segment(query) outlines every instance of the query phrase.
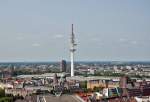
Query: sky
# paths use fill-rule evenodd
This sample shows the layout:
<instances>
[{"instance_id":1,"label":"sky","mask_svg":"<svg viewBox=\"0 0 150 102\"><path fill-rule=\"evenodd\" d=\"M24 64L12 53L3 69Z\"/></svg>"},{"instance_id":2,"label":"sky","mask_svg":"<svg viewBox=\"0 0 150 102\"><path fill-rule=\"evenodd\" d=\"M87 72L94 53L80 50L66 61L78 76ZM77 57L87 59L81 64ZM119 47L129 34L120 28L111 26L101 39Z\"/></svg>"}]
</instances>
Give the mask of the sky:
<instances>
[{"instance_id":1,"label":"sky","mask_svg":"<svg viewBox=\"0 0 150 102\"><path fill-rule=\"evenodd\" d=\"M63 59L70 61L69 43L69 39L71 34L71 24L74 24L74 31L77 45L75 55L75 60L78 61L150 61L150 0L0 0L0 61L52 61L59 61Z\"/></svg>"}]
</instances>

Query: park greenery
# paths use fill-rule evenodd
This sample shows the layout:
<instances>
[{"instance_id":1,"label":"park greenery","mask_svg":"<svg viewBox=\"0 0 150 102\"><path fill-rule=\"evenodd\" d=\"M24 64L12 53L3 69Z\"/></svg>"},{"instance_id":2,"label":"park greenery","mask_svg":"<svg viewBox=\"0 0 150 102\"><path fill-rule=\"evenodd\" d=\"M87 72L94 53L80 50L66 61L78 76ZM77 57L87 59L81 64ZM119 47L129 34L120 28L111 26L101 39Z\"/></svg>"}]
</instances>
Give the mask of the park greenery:
<instances>
[{"instance_id":1,"label":"park greenery","mask_svg":"<svg viewBox=\"0 0 150 102\"><path fill-rule=\"evenodd\" d=\"M94 75L95 76L106 76L119 77L124 76L126 74L120 73L115 73L111 71L96 71Z\"/></svg>"},{"instance_id":2,"label":"park greenery","mask_svg":"<svg viewBox=\"0 0 150 102\"><path fill-rule=\"evenodd\" d=\"M0 102L13 102L13 98L11 97L9 97L5 96L5 92L4 89L0 88Z\"/></svg>"},{"instance_id":3,"label":"park greenery","mask_svg":"<svg viewBox=\"0 0 150 102\"><path fill-rule=\"evenodd\" d=\"M109 71L104 70L106 71L102 70L101 71L97 71L93 74L90 74L86 72L84 73L78 73L80 72L76 73L76 75L80 75L86 77L93 76L97 76L110 77L116 77L129 76L130 77L143 79L144 78L150 78L150 76L141 75L133 74L127 74L124 72L117 73L113 71L111 71L107 70Z\"/></svg>"},{"instance_id":4,"label":"park greenery","mask_svg":"<svg viewBox=\"0 0 150 102\"><path fill-rule=\"evenodd\" d=\"M0 102L13 102L18 99L23 99L23 96L20 96L19 94L15 96L11 95L12 94L7 95L5 94L5 90L1 88L0 89Z\"/></svg>"}]
</instances>

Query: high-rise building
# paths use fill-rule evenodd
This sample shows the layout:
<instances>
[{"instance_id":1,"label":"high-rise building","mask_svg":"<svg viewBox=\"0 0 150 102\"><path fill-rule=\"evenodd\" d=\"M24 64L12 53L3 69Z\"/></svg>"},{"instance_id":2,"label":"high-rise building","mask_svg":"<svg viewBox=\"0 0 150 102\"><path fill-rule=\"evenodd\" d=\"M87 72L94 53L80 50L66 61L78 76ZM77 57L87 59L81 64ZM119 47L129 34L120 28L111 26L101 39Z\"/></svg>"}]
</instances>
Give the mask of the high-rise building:
<instances>
[{"instance_id":1,"label":"high-rise building","mask_svg":"<svg viewBox=\"0 0 150 102\"><path fill-rule=\"evenodd\" d=\"M60 64L60 71L62 72L66 72L67 68L67 65L66 60L62 60Z\"/></svg>"}]
</instances>

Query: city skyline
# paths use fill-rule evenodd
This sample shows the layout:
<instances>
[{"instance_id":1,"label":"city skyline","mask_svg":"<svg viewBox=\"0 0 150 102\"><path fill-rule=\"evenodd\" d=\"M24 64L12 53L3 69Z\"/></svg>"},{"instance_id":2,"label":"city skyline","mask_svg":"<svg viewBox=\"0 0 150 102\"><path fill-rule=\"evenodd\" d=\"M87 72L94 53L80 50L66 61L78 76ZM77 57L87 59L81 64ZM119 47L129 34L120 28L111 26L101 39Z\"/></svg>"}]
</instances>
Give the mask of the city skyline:
<instances>
[{"instance_id":1,"label":"city skyline","mask_svg":"<svg viewBox=\"0 0 150 102\"><path fill-rule=\"evenodd\" d=\"M78 43L77 50L75 54L75 60L78 61L150 61L150 27L150 15L149 8L150 1L148 0L141 1L139 0L133 1L135 0L118 1L120 0L113 1L109 0L109 2L102 0L89 0L85 1L79 0L73 1L65 0L66 2L55 0L56 1L49 0L43 1L37 0L27 1L12 0L14 1L0 1L0 10L1 14L0 19L0 46L1 50L0 57L0 62L19 61L19 62L28 61L59 61L63 59L70 60L69 49L69 40L71 32L71 24L73 23L74 25L77 43Z\"/></svg>"}]
</instances>

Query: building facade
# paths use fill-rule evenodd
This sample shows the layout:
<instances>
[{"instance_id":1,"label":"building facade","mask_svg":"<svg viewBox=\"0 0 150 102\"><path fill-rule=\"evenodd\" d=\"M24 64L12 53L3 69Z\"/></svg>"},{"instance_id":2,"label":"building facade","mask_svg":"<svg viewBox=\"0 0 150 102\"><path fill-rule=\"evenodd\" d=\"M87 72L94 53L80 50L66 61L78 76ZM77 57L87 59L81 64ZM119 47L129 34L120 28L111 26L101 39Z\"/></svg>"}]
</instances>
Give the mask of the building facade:
<instances>
[{"instance_id":1,"label":"building facade","mask_svg":"<svg viewBox=\"0 0 150 102\"><path fill-rule=\"evenodd\" d=\"M62 60L60 66L60 71L62 72L66 72L67 67L67 63L66 60Z\"/></svg>"}]
</instances>

